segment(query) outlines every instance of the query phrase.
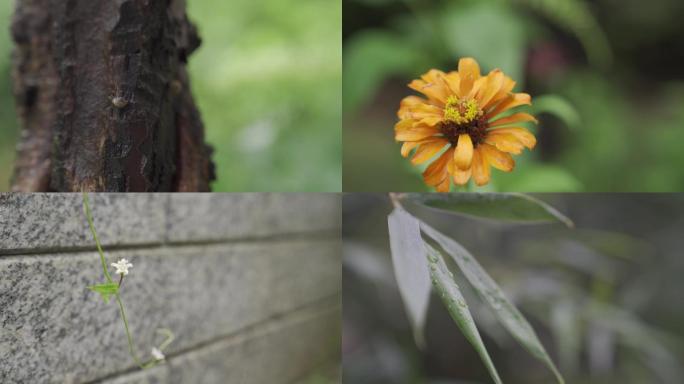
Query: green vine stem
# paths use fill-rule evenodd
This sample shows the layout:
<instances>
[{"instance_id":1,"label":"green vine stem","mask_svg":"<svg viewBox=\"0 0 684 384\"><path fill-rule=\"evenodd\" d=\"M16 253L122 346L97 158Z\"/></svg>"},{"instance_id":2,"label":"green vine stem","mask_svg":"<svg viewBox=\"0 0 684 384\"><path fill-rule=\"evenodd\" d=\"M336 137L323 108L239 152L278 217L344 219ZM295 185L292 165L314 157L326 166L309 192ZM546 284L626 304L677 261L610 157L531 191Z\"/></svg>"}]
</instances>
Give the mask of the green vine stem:
<instances>
[{"instance_id":1,"label":"green vine stem","mask_svg":"<svg viewBox=\"0 0 684 384\"><path fill-rule=\"evenodd\" d=\"M89 226L92 235L96 244L97 249L100 256L102 266L105 277L108 283L112 283L113 281L110 275L106 266L106 262L103 250L102 249L100 241L95 229L89 204L88 194L85 192L83 192L83 205L86 216Z\"/></svg>"},{"instance_id":2,"label":"green vine stem","mask_svg":"<svg viewBox=\"0 0 684 384\"><path fill-rule=\"evenodd\" d=\"M129 353L136 364L142 369L150 368L162 362L164 360L157 359L153 359L147 362L143 362L138 356L135 351L133 338L129 326L119 288L123 280L123 274L122 274L114 294L124 326L127 338ZM99 239L95 229L94 225L87 192L83 191L83 206L90 230L95 242L100 258L104 276L108 284L114 284L113 280L107 268L105 256ZM157 350L162 351L174 340L174 335L169 329L163 328L156 331L167 336Z\"/></svg>"}]
</instances>

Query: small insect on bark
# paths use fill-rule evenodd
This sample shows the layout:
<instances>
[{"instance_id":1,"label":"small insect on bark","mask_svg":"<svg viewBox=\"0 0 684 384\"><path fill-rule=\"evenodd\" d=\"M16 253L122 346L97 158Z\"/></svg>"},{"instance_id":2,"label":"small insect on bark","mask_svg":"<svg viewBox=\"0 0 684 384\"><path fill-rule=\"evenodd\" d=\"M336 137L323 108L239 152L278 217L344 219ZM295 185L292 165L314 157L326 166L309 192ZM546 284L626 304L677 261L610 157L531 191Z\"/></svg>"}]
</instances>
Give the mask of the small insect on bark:
<instances>
[{"instance_id":1,"label":"small insect on bark","mask_svg":"<svg viewBox=\"0 0 684 384\"><path fill-rule=\"evenodd\" d=\"M120 96L119 96L112 98L112 100L111 101L114 106L119 109L123 108L128 105L128 101L124 98Z\"/></svg>"}]
</instances>

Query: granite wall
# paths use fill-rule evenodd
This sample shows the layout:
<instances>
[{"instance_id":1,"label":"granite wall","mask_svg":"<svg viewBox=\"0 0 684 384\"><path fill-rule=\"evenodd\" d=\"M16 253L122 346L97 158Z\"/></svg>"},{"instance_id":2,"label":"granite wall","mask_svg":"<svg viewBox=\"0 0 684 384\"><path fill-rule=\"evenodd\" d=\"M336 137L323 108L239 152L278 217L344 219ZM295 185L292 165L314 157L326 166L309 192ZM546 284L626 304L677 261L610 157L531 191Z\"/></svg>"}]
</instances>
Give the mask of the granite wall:
<instances>
[{"instance_id":1,"label":"granite wall","mask_svg":"<svg viewBox=\"0 0 684 384\"><path fill-rule=\"evenodd\" d=\"M166 351L166 363L144 371L136 367L129 355L123 326L115 302L107 303L85 287L103 281L100 261L82 209L82 197L77 194L0 194L0 383L294 383L321 366L339 360L341 291L340 229L341 223L340 196L336 194L90 194L95 225L109 263L125 257L134 265L122 286L122 295L138 353L147 358L151 347L161 341L157 328L170 328L177 337Z\"/></svg>"}]
</instances>

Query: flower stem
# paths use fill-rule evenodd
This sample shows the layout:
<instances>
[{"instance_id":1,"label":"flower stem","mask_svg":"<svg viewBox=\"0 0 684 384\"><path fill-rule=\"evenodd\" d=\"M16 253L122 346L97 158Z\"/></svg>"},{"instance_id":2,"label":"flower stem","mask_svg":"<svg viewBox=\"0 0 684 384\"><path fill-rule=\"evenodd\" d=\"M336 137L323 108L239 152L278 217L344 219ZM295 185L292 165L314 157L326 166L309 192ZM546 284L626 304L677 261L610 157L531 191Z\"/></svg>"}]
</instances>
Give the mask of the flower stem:
<instances>
[{"instance_id":1,"label":"flower stem","mask_svg":"<svg viewBox=\"0 0 684 384\"><path fill-rule=\"evenodd\" d=\"M105 257L99 239L95 230L91 212L89 205L88 193L83 190L83 205L86 216L89 226L91 232L95 241L98 252L100 257L103 270L106 279L108 283L113 283L111 276L107 270Z\"/></svg>"},{"instance_id":2,"label":"flower stem","mask_svg":"<svg viewBox=\"0 0 684 384\"><path fill-rule=\"evenodd\" d=\"M133 338L131 334L123 303L119 291L115 295L120 311L121 316L123 321L128 343L129 352L135 363L142 369L149 368L157 364L157 361L151 361L147 363L143 363L136 354L134 349ZM113 280L107 269L105 257L98 237L95 229L89 204L88 196L87 192L83 191L83 205L84 209L91 233L95 241L100 258L103 270L103 272L108 283L113 283ZM124 274L121 273L118 285L120 288Z\"/></svg>"},{"instance_id":3,"label":"flower stem","mask_svg":"<svg viewBox=\"0 0 684 384\"><path fill-rule=\"evenodd\" d=\"M133 340L132 336L130 332L128 323L123 304L119 293L116 294L116 299L120 309L120 313L123 320L128 343L129 351L130 354L138 366L143 369L145 368L145 364L143 364L137 356L134 349Z\"/></svg>"}]
</instances>

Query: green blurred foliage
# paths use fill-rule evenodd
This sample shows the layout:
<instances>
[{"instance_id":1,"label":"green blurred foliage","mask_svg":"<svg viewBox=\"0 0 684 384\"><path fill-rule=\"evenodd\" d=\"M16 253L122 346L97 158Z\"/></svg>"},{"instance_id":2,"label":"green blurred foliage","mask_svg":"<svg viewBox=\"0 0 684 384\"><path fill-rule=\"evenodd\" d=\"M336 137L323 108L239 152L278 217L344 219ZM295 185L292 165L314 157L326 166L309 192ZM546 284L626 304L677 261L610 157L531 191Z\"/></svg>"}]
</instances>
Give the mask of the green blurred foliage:
<instances>
[{"instance_id":1,"label":"green blurred foliage","mask_svg":"<svg viewBox=\"0 0 684 384\"><path fill-rule=\"evenodd\" d=\"M215 149L213 158L217 167L217 180L213 185L213 191L341 191L341 55L341 4L328 0L299 0L291 3L278 0L203 0L188 2L188 15L197 25L204 44L188 61L194 95L205 123L207 140ZM17 131L10 94L9 69L10 46L7 27L0 29L0 157L0 190L7 189ZM0 25L6 26L10 18L11 6L7 0L0 3Z\"/></svg>"},{"instance_id":2,"label":"green blurred foliage","mask_svg":"<svg viewBox=\"0 0 684 384\"><path fill-rule=\"evenodd\" d=\"M516 169L508 174L494 170L491 184L479 189L471 185L460 190L545 192L616 191L684 191L684 154L679 145L684 139L684 56L684 32L676 27L677 19L659 10L666 7L671 13L684 12L684 3L674 0L658 0L658 6L643 8L633 4L619 8L614 0L517 0L513 1L485 0L426 1L422 0L344 0L343 166L345 191L428 191L419 173L426 167L414 167L399 154L400 144L393 141L393 128L400 99L414 93L405 85L429 69L454 70L459 57L473 56L485 71L500 68L517 82L516 90L533 95L532 111L540 118L540 125L531 127L538 139L538 147L516 157ZM639 28L649 35L633 38L634 28ZM641 20L633 14L636 7L645 16Z\"/></svg>"}]
</instances>

